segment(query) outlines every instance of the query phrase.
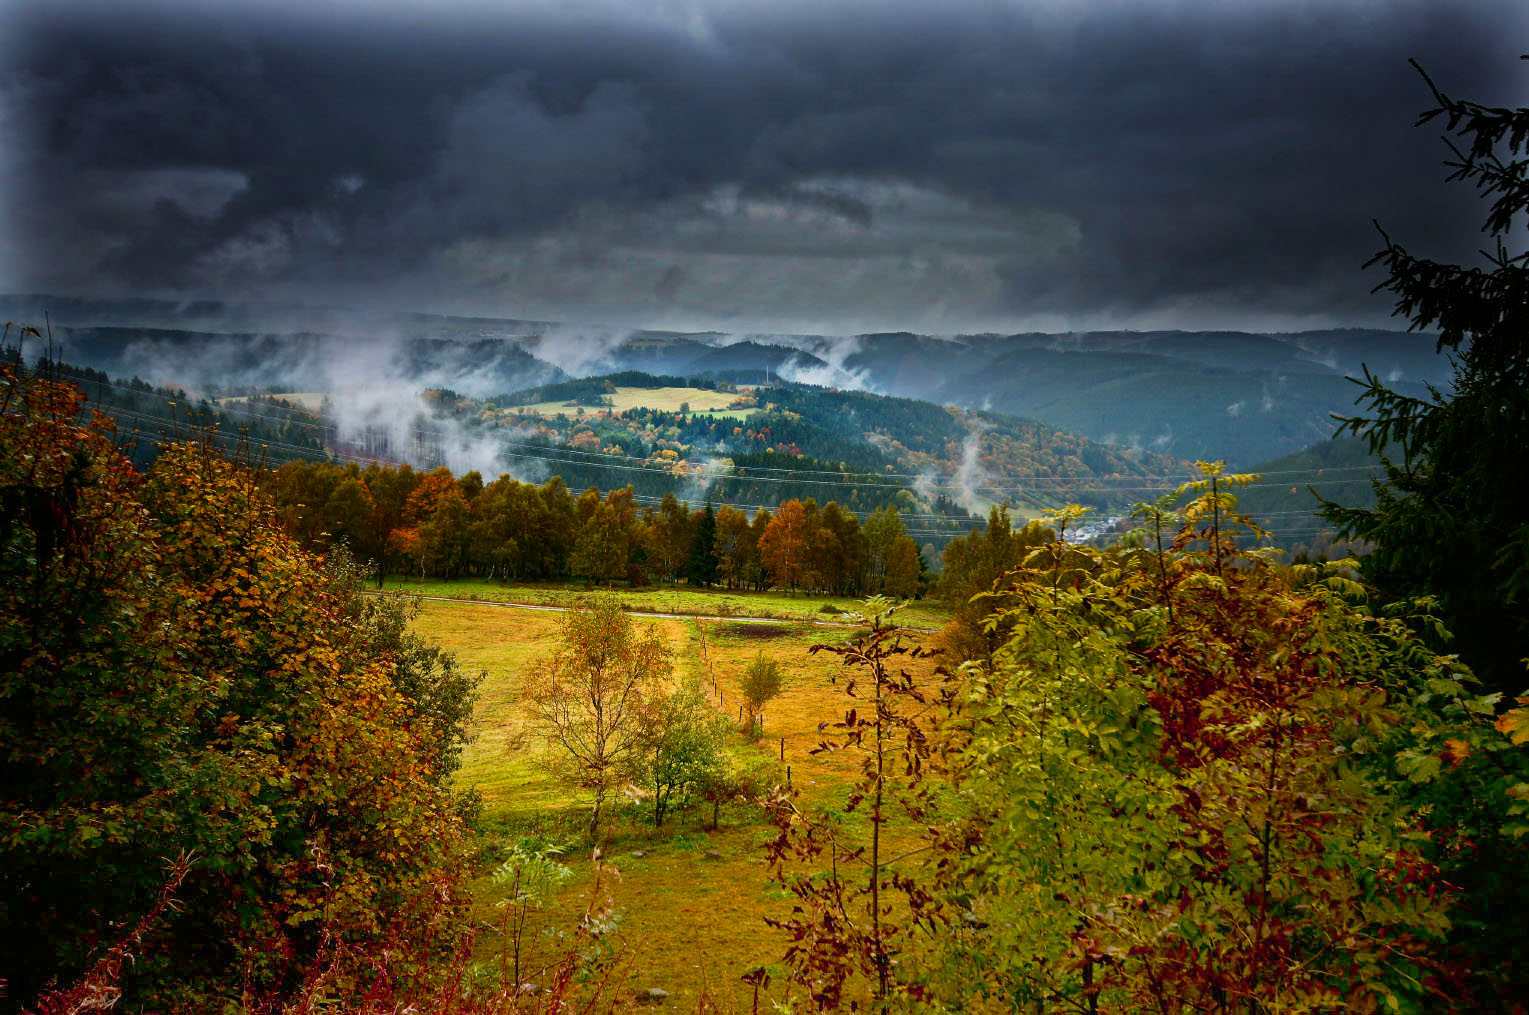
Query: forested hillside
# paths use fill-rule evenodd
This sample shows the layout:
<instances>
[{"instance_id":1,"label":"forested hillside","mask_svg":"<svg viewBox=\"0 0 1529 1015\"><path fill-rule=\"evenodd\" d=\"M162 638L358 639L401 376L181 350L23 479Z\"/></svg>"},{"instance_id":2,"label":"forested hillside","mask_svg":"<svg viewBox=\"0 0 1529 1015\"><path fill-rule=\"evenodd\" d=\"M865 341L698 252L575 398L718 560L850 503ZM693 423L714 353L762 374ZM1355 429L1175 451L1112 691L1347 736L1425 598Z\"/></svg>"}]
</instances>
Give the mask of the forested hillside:
<instances>
[{"instance_id":1,"label":"forested hillside","mask_svg":"<svg viewBox=\"0 0 1529 1015\"><path fill-rule=\"evenodd\" d=\"M273 467L292 461L356 463L318 471L335 478L294 480L274 488L286 509L315 512L351 540L366 531L366 555L394 570L422 575L626 579L630 568L659 582L684 576L654 563L647 521L670 498L698 515L704 501L741 509L749 516L792 500L834 506L862 523L881 508L898 511L920 550L925 568L940 568L945 544L981 520L981 503L1008 503L1030 513L1067 500L1096 505L1103 518L1120 515L1131 502L1176 483L1173 463L1159 456L1132 454L1038 424L992 413L965 413L922 401L791 384L738 390L727 382L631 372L560 382L479 402L453 391L428 392L412 431L428 462L441 460L431 449L450 425L489 436L511 429L500 452L505 466L560 481L542 489L566 519L580 491L629 491L633 513L620 549L595 571L575 570L570 562L576 525L565 521L528 537L551 541L535 567L488 548L487 540L528 539L499 523L500 536L477 535L477 550L468 550L467 526L479 520L471 509L447 537L415 516L404 525L399 505L380 519L348 492L329 504L345 477L362 485L367 503L405 496L428 470L404 470L403 494L381 492L398 470L386 433L347 439L320 395L291 398L255 388L212 388L202 397L42 359L32 368L80 386L87 406L115 418L126 454L141 466L151 462L165 441L197 437ZM1330 557L1342 554L1334 526L1320 518L1321 497L1355 508L1374 504L1369 481L1380 473L1378 462L1353 440L1327 442L1254 468L1266 481L1243 491L1243 509L1274 534L1275 543L1298 556ZM721 414L645 409L609 410L610 391L672 389L719 393L741 408ZM820 587L855 595L867 590L865 554L848 538L846 563L827 570L852 576ZM739 561L728 582L739 587L785 587L770 574ZM517 407L535 402L560 405L557 415L525 419ZM803 449L833 449L835 460L818 458ZM319 530L304 523L310 541Z\"/></svg>"},{"instance_id":2,"label":"forested hillside","mask_svg":"<svg viewBox=\"0 0 1529 1015\"><path fill-rule=\"evenodd\" d=\"M937 515L936 501L962 502L970 509L1006 502L1034 510L1071 500L1117 508L1129 500L1112 488L1133 480L1167 489L1183 474L1183 465L1163 455L1102 444L1040 423L993 413L970 413L918 400L788 383L765 386L701 381L697 391L737 390L726 411L690 412L641 408L602 412L602 395L620 387L658 388L677 378L619 374L481 400L455 398L443 406L462 422L488 431L519 430L506 444L506 457L551 467L574 487L630 482L638 494L654 498L669 493L691 498L768 505L793 497L832 498L863 512L885 505ZM566 397L566 411L528 416L514 407Z\"/></svg>"},{"instance_id":3,"label":"forested hillside","mask_svg":"<svg viewBox=\"0 0 1529 1015\"><path fill-rule=\"evenodd\" d=\"M326 454L323 431L314 426L315 414L273 392L247 389L214 389L199 397L192 397L182 388L151 385L136 377L125 381L96 370L74 366L41 356L31 368L34 374L75 386L82 393L82 412L101 411L116 422L121 451L141 467L153 461L167 439L174 441L201 436L217 443L224 451L276 463L295 456L322 459Z\"/></svg>"},{"instance_id":4,"label":"forested hillside","mask_svg":"<svg viewBox=\"0 0 1529 1015\"><path fill-rule=\"evenodd\" d=\"M407 388L440 386L504 406L544 400L526 389L569 378L595 379L632 372L754 387L798 380L1028 418L1099 442L1156 451L1179 461L1223 459L1241 468L1299 451L1334 434L1333 413L1349 414L1360 391L1345 380L1370 370L1414 397L1450 378L1450 364L1429 335L1367 329L1259 333L1226 331L1110 331L961 335L878 333L852 336L738 335L570 327L537 321L353 313L338 309L133 301L98 301L0 296L0 308L16 319L34 318L51 307L67 359L120 376L169 369L151 380L189 386L227 382L233 372L252 385L342 386L361 376L382 376ZM565 339L576 353L552 354Z\"/></svg>"},{"instance_id":5,"label":"forested hillside","mask_svg":"<svg viewBox=\"0 0 1529 1015\"><path fill-rule=\"evenodd\" d=\"M708 500L753 512L792 500L834 502L863 519L880 508L894 508L910 518L929 557L995 502L1030 513L1071 500L1118 512L1145 488L1168 489L1183 475L1183 465L1163 456L1105 445L1038 423L990 413L968 413L922 401L787 383L742 388L725 381L628 373L560 382L479 400L446 388L395 392L385 402L314 391L291 395L245 385L201 387L199 395L44 359L33 368L81 385L87 409L110 414L137 462L148 463L166 440L204 439L273 467L292 460L395 466L405 461L426 471L444 466L493 478L505 471L535 484L556 476L570 491L630 489L639 504L651 509L670 496L698 505ZM628 402L643 403L643 391L662 396L671 407L614 409L609 403L618 390ZM710 396L728 408L695 411L683 399Z\"/></svg>"},{"instance_id":6,"label":"forested hillside","mask_svg":"<svg viewBox=\"0 0 1529 1015\"><path fill-rule=\"evenodd\" d=\"M1383 478L1381 459L1370 450L1366 441L1350 436L1325 440L1299 452L1254 466L1250 471L1263 477L1263 481L1238 492L1240 510L1246 512L1261 526L1274 532L1276 544L1288 550L1293 556L1335 558L1362 551L1362 547L1339 540L1337 526L1323 515L1324 502L1351 508L1371 508L1376 502L1375 483Z\"/></svg>"},{"instance_id":7,"label":"forested hillside","mask_svg":"<svg viewBox=\"0 0 1529 1015\"><path fill-rule=\"evenodd\" d=\"M1094 354L1038 348L1005 353L968 375L947 380L935 394L940 400L989 405L1004 412L1047 420L1054 425L1101 439L1165 450L1189 459L1221 458L1243 466L1323 440L1334 432L1331 414L1351 407L1356 391L1342 375L1300 374L1206 365L1149 354Z\"/></svg>"}]
</instances>

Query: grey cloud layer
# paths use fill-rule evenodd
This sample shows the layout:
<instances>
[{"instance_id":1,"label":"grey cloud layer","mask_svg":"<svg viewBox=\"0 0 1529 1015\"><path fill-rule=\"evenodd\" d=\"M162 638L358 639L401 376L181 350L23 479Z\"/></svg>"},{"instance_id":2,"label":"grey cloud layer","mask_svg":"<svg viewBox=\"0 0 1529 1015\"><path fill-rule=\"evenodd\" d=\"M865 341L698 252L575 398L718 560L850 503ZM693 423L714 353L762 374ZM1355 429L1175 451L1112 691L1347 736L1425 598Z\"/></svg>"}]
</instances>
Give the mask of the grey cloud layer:
<instances>
[{"instance_id":1,"label":"grey cloud layer","mask_svg":"<svg viewBox=\"0 0 1529 1015\"><path fill-rule=\"evenodd\" d=\"M1021 13L1007 5L851 6L669 5L656 20L630 7L558 17L549 5L508 18L480 7L373 18L350 6L322 21L268 6L218 18L178 9L129 16L78 4L13 14L3 102L8 235L1 283L13 289L123 288L420 304L442 309L675 326L847 331L891 326L950 331L977 327L1374 321L1383 312L1356 268L1375 245L1372 216L1417 248L1460 257L1477 244L1475 207L1442 185L1435 133L1408 129L1427 94L1404 61L1415 55L1455 93L1508 104L1524 94L1526 73L1513 58L1529 38L1520 4L1483 0L1467 4L1275 4L1230 15L1209 2Z\"/></svg>"}]
</instances>

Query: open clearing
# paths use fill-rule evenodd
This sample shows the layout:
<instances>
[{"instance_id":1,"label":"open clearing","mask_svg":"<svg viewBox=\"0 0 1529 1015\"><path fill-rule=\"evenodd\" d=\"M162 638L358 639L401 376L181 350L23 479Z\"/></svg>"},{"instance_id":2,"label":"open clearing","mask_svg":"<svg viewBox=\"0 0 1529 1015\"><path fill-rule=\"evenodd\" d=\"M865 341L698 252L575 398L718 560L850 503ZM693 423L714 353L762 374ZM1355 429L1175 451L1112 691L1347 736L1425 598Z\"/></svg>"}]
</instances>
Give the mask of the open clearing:
<instances>
[{"instance_id":1,"label":"open clearing","mask_svg":"<svg viewBox=\"0 0 1529 1015\"><path fill-rule=\"evenodd\" d=\"M498 966L501 938L492 926L503 911L495 905L505 893L488 875L495 848L526 835L565 844L567 863L577 872L542 913L534 914L523 974L526 979L559 954L563 933L573 928L595 890L610 898L620 915L620 938L627 946L626 989L661 987L681 1011L694 1007L704 983L727 1007L746 1009L749 990L737 977L763 964L772 974L771 996L785 998L784 935L765 926L764 917L789 915L792 898L767 878L763 847L775 833L758 808L741 802L723 807L718 831L708 830L709 808L699 805L654 830L642 802L627 798L616 804L609 832L606 867L597 884L584 833L589 799L555 780L543 765L545 747L525 735L520 697L527 673L555 644L562 614L504 609L486 605L423 601L414 628L456 654L465 668L488 671L475 716L475 741L467 748L459 781L484 795L485 871L475 884L475 919L485 926L477 947L477 959ZM843 671L834 655L808 652L813 643L841 641L853 632L806 626L640 619L635 622L656 627L673 652L675 677L699 679L718 712L736 721L741 700L736 684L747 664L761 650L783 662L790 677L785 693L767 708L762 739L754 743L737 731L728 746L735 758L785 782L787 764L804 808L840 808L861 758L852 751L813 756L820 722L836 720L851 703L831 680ZM846 835L862 836L868 826L859 813L843 817ZM909 842L910 828L888 827L891 840Z\"/></svg>"},{"instance_id":2,"label":"open clearing","mask_svg":"<svg viewBox=\"0 0 1529 1015\"><path fill-rule=\"evenodd\" d=\"M325 392L300 392L270 395L274 399L287 402L296 408L313 413L318 413L329 394ZM224 405L247 401L248 399L242 396L217 399L217 404Z\"/></svg>"},{"instance_id":3,"label":"open clearing","mask_svg":"<svg viewBox=\"0 0 1529 1015\"><path fill-rule=\"evenodd\" d=\"M613 591L627 609L646 612L729 617L753 617L800 621L840 621L842 613L859 609L858 601L848 597L808 596L777 591L757 592L667 585L635 589L618 588ZM592 591L582 583L506 584L484 579L430 580L389 577L386 586L391 590L459 600L565 607L575 604ZM931 632L949 621L951 612L945 604L930 600L911 601L898 615L900 625Z\"/></svg>"},{"instance_id":4,"label":"open clearing","mask_svg":"<svg viewBox=\"0 0 1529 1015\"><path fill-rule=\"evenodd\" d=\"M728 406L739 397L736 393L689 387L639 388L635 387L618 387L609 394L611 401L610 409L617 413L636 408L647 408L668 412L678 412L687 403L692 412L714 416L742 418L754 410L744 409L726 411ZM580 406L570 402L552 401L512 407L508 411L550 416L576 414ZM582 406L586 415L602 411L601 407Z\"/></svg>"}]
</instances>

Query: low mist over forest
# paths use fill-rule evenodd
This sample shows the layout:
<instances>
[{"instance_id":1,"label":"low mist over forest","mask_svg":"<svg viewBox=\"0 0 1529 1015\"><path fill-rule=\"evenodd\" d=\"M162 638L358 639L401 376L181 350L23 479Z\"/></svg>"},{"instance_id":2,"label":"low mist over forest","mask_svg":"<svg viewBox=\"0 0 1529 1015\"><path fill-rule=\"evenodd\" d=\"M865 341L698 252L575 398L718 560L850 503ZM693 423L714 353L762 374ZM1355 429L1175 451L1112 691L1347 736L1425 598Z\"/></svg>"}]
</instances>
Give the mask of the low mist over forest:
<instances>
[{"instance_id":1,"label":"low mist over forest","mask_svg":"<svg viewBox=\"0 0 1529 1015\"><path fill-rule=\"evenodd\" d=\"M46 316L57 361L105 375L96 399L107 406L131 377L203 401L265 440L273 463L293 457L395 462L539 482L557 474L576 489L633 486L640 497L772 506L792 495L835 500L861 512L893 504L924 519L933 559L948 536L995 503L1033 511L1076 500L1118 517L1120 507L1172 488L1196 459L1256 470L1331 439L1358 391L1350 378L1370 368L1408 396L1448 382L1449 358L1436 352L1437 335L1354 329L1277 334L1171 332L930 336L899 333L842 337L598 331L552 323L198 302L63 300L33 295L0 302L8 317ZM1285 495L1261 495L1261 521L1288 547L1333 535L1317 518L1318 498L1365 504L1376 462L1355 446L1316 470L1276 463ZM122 418L135 426L172 419L167 396ZM284 404L255 409L247 396ZM927 378L948 378L930 392Z\"/></svg>"},{"instance_id":2,"label":"low mist over forest","mask_svg":"<svg viewBox=\"0 0 1529 1015\"><path fill-rule=\"evenodd\" d=\"M412 401L424 388L446 388L480 400L559 380L628 371L752 384L793 383L898 396L1029 418L1125 447L1148 449L1188 460L1220 458L1246 467L1328 438L1334 429L1331 414L1351 409L1356 389L1344 379L1369 368L1410 395L1447 382L1451 368L1432 335L1361 328L1268 334L1174 331L932 336L903 333L841 336L621 331L555 323L413 314L369 315L336 309L49 299L35 296L0 299L7 319L30 320L49 312L64 359L114 374L185 386L230 385L335 391L375 403L355 408L377 416Z\"/></svg>"}]
</instances>

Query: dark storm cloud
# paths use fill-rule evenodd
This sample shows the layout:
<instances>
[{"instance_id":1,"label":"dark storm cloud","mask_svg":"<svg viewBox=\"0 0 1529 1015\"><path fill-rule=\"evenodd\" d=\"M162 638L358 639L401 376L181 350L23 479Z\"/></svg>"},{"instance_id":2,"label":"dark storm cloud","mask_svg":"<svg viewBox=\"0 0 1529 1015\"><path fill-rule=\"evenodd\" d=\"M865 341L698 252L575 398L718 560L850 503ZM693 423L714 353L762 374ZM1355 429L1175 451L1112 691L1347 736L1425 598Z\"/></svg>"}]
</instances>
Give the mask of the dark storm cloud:
<instances>
[{"instance_id":1,"label":"dark storm cloud","mask_svg":"<svg viewBox=\"0 0 1529 1015\"><path fill-rule=\"evenodd\" d=\"M1415 55L1453 92L1503 104L1521 100L1529 74L1514 58L1529 40L1521 4L1504 2L1221 5L1208 2L1125 6L964 4L521 6L513 16L465 4L410 10L340 5L322 17L258 3L215 17L185 7L25 6L11 16L5 86L9 288L140 289L384 301L499 313L752 328L996 327L1361 321L1383 312L1356 268L1376 244L1372 216L1416 248L1459 257L1476 246L1478 210L1443 185L1436 132L1409 129L1428 95L1405 61Z\"/></svg>"}]
</instances>

